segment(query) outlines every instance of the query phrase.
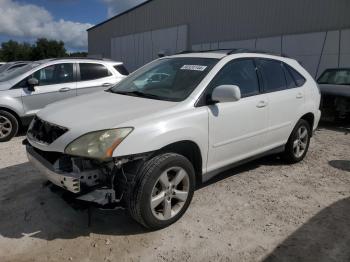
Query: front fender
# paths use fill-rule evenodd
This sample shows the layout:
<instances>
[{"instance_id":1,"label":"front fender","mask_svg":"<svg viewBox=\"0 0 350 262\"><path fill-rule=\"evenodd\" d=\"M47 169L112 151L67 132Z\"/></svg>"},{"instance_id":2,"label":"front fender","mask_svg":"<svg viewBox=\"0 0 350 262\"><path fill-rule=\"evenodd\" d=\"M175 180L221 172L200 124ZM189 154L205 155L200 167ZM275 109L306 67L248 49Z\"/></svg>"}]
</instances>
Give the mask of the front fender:
<instances>
[{"instance_id":1,"label":"front fender","mask_svg":"<svg viewBox=\"0 0 350 262\"><path fill-rule=\"evenodd\" d=\"M113 157L118 157L155 151L175 142L185 141L191 141L197 144L201 152L204 168L206 165L208 147L208 113L207 108L203 107L204 108L196 108L190 113L170 117L167 119L160 119L152 123L152 122L136 127L132 133L117 147L113 154Z\"/></svg>"},{"instance_id":2,"label":"front fender","mask_svg":"<svg viewBox=\"0 0 350 262\"><path fill-rule=\"evenodd\" d=\"M22 116L23 114L23 106L21 96L21 90L19 89L16 89L12 90L0 91L0 108L5 108L10 110L14 112L19 116Z\"/></svg>"}]
</instances>

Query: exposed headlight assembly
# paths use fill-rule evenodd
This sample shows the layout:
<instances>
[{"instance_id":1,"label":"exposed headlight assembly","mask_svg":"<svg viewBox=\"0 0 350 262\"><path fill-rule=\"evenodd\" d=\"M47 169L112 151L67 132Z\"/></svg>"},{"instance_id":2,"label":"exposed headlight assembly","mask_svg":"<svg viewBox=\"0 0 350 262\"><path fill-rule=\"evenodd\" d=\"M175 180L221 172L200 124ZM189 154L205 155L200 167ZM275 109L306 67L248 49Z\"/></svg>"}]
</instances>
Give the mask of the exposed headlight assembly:
<instances>
[{"instance_id":1,"label":"exposed headlight assembly","mask_svg":"<svg viewBox=\"0 0 350 262\"><path fill-rule=\"evenodd\" d=\"M116 129L104 130L88 133L78 138L68 145L65 150L66 154L84 157L104 160L105 159L111 158L116 147L132 132L133 128L120 128Z\"/></svg>"}]
</instances>

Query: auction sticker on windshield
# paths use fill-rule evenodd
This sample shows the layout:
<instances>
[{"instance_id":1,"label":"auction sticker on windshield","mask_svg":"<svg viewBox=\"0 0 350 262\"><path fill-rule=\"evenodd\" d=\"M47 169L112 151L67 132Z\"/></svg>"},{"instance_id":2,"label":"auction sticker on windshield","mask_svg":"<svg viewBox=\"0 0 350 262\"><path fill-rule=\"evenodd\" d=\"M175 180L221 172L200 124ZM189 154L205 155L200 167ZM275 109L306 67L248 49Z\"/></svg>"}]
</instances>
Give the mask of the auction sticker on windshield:
<instances>
[{"instance_id":1,"label":"auction sticker on windshield","mask_svg":"<svg viewBox=\"0 0 350 262\"><path fill-rule=\"evenodd\" d=\"M196 65L185 65L181 67L181 70L185 70L200 71L204 71L207 67L208 66Z\"/></svg>"}]
</instances>

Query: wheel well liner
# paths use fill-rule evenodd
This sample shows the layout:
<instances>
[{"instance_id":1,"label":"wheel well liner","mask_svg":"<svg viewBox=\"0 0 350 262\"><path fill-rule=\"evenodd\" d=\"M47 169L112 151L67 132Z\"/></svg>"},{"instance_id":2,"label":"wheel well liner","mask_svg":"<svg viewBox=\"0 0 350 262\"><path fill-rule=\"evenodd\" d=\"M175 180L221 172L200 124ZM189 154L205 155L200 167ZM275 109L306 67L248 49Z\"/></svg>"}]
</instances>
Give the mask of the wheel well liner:
<instances>
[{"instance_id":1,"label":"wheel well liner","mask_svg":"<svg viewBox=\"0 0 350 262\"><path fill-rule=\"evenodd\" d=\"M194 168L196 175L196 180L197 184L201 182L202 180L201 175L202 177L202 157L201 152L199 147L195 142L187 140L183 141L181 141L170 144L166 146L159 150L161 152L169 152L176 153L182 155L188 159L192 164Z\"/></svg>"},{"instance_id":2,"label":"wheel well liner","mask_svg":"<svg viewBox=\"0 0 350 262\"><path fill-rule=\"evenodd\" d=\"M312 136L312 132L314 124L314 120L315 118L313 113L308 113L304 115L300 118L303 119L309 123L311 130L311 134Z\"/></svg>"}]
</instances>

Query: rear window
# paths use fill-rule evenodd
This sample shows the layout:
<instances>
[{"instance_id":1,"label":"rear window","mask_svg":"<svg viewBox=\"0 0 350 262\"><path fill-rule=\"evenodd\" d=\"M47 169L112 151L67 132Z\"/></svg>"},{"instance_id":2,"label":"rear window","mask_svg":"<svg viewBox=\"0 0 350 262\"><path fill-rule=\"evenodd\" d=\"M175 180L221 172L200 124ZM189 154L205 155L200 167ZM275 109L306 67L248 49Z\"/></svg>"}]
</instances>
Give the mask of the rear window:
<instances>
[{"instance_id":1,"label":"rear window","mask_svg":"<svg viewBox=\"0 0 350 262\"><path fill-rule=\"evenodd\" d=\"M111 76L111 74L109 70L103 65L102 64L88 63L79 63L80 69L80 80L82 81L93 80L102 78L106 77Z\"/></svg>"},{"instance_id":2,"label":"rear window","mask_svg":"<svg viewBox=\"0 0 350 262\"><path fill-rule=\"evenodd\" d=\"M303 86L306 81L306 79L298 72L290 66L288 65L286 65L286 67L291 74L294 79L297 86L298 87L299 87Z\"/></svg>"},{"instance_id":3,"label":"rear window","mask_svg":"<svg viewBox=\"0 0 350 262\"><path fill-rule=\"evenodd\" d=\"M125 76L129 75L129 73L127 69L126 69L124 65L115 65L114 67L120 74Z\"/></svg>"}]
</instances>

